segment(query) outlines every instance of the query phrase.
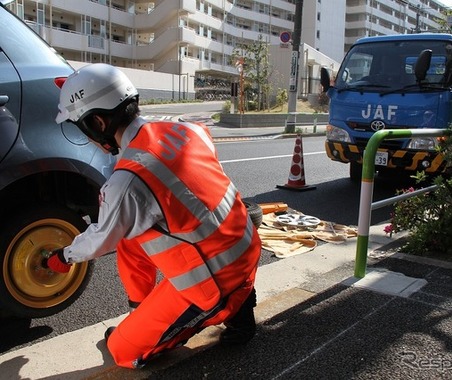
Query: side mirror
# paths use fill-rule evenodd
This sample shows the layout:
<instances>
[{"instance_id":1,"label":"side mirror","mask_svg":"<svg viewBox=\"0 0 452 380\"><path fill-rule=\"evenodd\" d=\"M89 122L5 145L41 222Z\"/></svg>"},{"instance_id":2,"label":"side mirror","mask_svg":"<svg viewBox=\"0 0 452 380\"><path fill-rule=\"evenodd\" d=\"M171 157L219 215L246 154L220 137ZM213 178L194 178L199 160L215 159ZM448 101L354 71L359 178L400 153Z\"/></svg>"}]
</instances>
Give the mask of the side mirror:
<instances>
[{"instance_id":1,"label":"side mirror","mask_svg":"<svg viewBox=\"0 0 452 380\"><path fill-rule=\"evenodd\" d=\"M428 49L421 51L416 61L414 69L416 78L418 82L425 80L428 71L430 67L432 55L432 50Z\"/></svg>"},{"instance_id":2,"label":"side mirror","mask_svg":"<svg viewBox=\"0 0 452 380\"><path fill-rule=\"evenodd\" d=\"M330 82L330 76L328 71L326 68L322 67L321 70L321 76L320 80L322 88L322 92L326 92L331 87Z\"/></svg>"}]
</instances>

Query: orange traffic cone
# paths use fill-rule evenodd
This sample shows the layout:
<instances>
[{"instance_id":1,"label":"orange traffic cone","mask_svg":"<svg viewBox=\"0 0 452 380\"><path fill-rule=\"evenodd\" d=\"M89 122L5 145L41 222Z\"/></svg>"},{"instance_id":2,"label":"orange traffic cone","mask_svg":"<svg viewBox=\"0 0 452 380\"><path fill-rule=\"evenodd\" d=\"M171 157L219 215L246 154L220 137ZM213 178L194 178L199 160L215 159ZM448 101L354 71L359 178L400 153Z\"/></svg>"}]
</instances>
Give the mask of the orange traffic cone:
<instances>
[{"instance_id":1,"label":"orange traffic cone","mask_svg":"<svg viewBox=\"0 0 452 380\"><path fill-rule=\"evenodd\" d=\"M306 190L311 190L315 189L315 186L310 186L306 185L305 181L305 177L303 161L303 154L302 139L299 133L296 138L293 157L289 175L288 182L284 185L278 185L275 187L279 188L299 191Z\"/></svg>"}]
</instances>

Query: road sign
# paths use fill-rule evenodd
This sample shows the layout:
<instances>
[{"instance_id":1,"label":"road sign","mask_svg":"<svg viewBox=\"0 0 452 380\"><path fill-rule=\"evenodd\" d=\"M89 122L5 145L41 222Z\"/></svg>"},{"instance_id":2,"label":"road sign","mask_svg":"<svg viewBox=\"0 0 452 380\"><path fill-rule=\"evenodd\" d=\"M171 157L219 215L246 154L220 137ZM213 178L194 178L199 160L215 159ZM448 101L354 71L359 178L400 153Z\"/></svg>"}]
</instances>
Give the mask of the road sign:
<instances>
[{"instance_id":1,"label":"road sign","mask_svg":"<svg viewBox=\"0 0 452 380\"><path fill-rule=\"evenodd\" d=\"M291 34L289 32L285 31L283 32L281 32L280 37L281 42L286 43L288 43L291 39Z\"/></svg>"}]
</instances>

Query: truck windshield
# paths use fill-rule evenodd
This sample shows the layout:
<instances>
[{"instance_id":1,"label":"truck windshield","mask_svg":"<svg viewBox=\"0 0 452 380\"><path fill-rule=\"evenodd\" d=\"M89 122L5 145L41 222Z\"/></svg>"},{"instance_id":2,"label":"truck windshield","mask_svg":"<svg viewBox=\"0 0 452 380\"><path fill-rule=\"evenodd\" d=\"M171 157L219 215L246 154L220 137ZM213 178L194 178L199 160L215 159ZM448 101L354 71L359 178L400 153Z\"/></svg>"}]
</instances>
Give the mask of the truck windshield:
<instances>
[{"instance_id":1,"label":"truck windshield","mask_svg":"<svg viewBox=\"0 0 452 380\"><path fill-rule=\"evenodd\" d=\"M338 73L335 84L338 90L353 90L384 93L402 90L412 92L421 91L421 87L417 84L414 72L414 68L417 58L423 49L432 49L432 57L431 64L424 81L422 81L423 89L443 89L452 85L452 42L447 41L429 40L422 41L417 40L389 41L358 44L350 49Z\"/></svg>"}]
</instances>

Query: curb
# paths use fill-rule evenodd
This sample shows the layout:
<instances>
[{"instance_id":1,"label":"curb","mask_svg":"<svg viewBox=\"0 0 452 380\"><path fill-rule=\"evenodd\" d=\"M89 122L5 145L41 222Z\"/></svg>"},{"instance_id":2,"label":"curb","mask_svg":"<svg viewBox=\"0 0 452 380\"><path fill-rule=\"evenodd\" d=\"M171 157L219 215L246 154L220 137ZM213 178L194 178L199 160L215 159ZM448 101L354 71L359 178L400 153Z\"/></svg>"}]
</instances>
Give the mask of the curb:
<instances>
[{"instance_id":1,"label":"curb","mask_svg":"<svg viewBox=\"0 0 452 380\"><path fill-rule=\"evenodd\" d=\"M213 141L216 142L242 141L262 139L283 139L296 138L299 134L274 134L270 135L264 135L242 136L239 137L235 136L213 137ZM305 133L301 134L302 137L323 136L325 132Z\"/></svg>"}]
</instances>

